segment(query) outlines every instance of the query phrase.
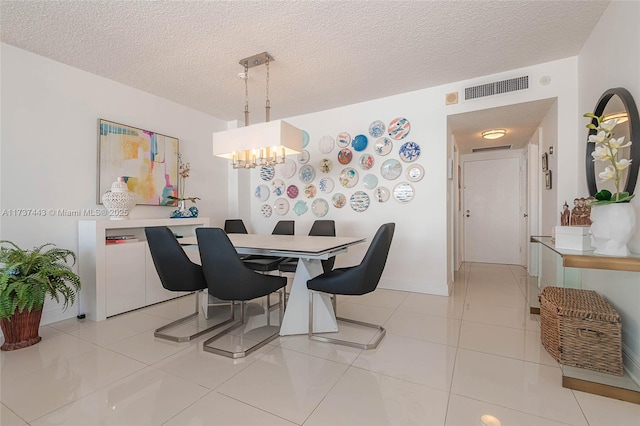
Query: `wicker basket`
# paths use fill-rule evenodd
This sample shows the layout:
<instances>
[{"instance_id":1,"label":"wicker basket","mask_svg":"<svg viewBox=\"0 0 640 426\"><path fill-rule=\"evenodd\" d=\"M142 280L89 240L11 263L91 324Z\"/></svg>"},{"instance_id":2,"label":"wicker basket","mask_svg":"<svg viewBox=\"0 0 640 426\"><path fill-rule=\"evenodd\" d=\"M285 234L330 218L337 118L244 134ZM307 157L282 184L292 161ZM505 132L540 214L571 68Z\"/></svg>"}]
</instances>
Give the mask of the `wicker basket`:
<instances>
[{"instance_id":1,"label":"wicker basket","mask_svg":"<svg viewBox=\"0 0 640 426\"><path fill-rule=\"evenodd\" d=\"M543 345L550 355L562 364L618 375L623 375L621 333L621 320L619 315L611 305L595 291L554 287L545 287L540 295L541 339Z\"/></svg>"}]
</instances>

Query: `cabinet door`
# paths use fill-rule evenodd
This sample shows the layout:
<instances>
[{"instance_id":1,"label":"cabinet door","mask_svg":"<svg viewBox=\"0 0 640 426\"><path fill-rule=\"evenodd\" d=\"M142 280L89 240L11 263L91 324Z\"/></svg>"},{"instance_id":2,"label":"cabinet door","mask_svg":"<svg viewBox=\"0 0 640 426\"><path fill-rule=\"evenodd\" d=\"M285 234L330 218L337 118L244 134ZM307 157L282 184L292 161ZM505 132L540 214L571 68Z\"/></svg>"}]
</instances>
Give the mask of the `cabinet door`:
<instances>
[{"instance_id":1,"label":"cabinet door","mask_svg":"<svg viewBox=\"0 0 640 426\"><path fill-rule=\"evenodd\" d=\"M146 305L150 305L156 303L180 296L183 293L168 291L163 287L155 267L148 245L145 243L145 254L146 276L145 280L146 294Z\"/></svg>"},{"instance_id":2,"label":"cabinet door","mask_svg":"<svg viewBox=\"0 0 640 426\"><path fill-rule=\"evenodd\" d=\"M106 247L106 308L107 316L110 316L145 306L145 249L146 243L141 242L111 245Z\"/></svg>"}]
</instances>

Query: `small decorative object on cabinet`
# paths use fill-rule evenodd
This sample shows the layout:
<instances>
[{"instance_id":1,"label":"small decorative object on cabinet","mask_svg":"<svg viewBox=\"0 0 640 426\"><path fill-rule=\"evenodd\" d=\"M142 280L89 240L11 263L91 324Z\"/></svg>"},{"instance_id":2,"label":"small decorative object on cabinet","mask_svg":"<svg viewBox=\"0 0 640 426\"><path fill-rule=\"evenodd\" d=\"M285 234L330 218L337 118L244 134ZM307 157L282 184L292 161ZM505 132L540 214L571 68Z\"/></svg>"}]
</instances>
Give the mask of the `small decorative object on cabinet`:
<instances>
[{"instance_id":1,"label":"small decorative object on cabinet","mask_svg":"<svg viewBox=\"0 0 640 426\"><path fill-rule=\"evenodd\" d=\"M179 173L179 189L178 196L167 196L168 199L178 202L178 209L173 211L170 216L172 218L187 218L191 217L195 218L198 216L199 212L196 206L192 206L188 210L185 205L188 200L195 204L199 197L185 197L185 190L186 180L189 176L190 170L190 163L183 163L181 155L178 153Z\"/></svg>"},{"instance_id":2,"label":"small decorative object on cabinet","mask_svg":"<svg viewBox=\"0 0 640 426\"><path fill-rule=\"evenodd\" d=\"M102 202L107 209L111 220L121 220L128 219L129 214L136 204L136 195L129 191L126 183L123 177L119 177L117 181L112 184L111 189L103 194L102 198Z\"/></svg>"},{"instance_id":3,"label":"small decorative object on cabinet","mask_svg":"<svg viewBox=\"0 0 640 426\"><path fill-rule=\"evenodd\" d=\"M0 310L0 324L5 341L1 348L5 352L34 345L40 341L39 327L46 294L58 302L63 301L63 309L74 303L77 292L80 287L80 279L66 262L69 257L75 264L76 256L71 250L57 248L52 244L45 244L30 250L23 249L9 241L2 240L0 250Z\"/></svg>"}]
</instances>

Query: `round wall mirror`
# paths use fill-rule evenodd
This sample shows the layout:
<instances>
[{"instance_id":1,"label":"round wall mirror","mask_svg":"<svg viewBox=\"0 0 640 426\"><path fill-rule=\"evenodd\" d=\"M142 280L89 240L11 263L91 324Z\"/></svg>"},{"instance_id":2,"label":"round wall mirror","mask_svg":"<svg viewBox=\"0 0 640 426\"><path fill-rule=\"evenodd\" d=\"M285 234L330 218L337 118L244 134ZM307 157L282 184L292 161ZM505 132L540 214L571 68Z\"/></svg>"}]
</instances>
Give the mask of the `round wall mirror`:
<instances>
[{"instance_id":1,"label":"round wall mirror","mask_svg":"<svg viewBox=\"0 0 640 426\"><path fill-rule=\"evenodd\" d=\"M605 115L605 120L615 118L619 120L613 132L616 139L624 136L625 143L629 141L633 142L630 147L623 148L619 152L619 158L632 159L631 166L624 171L621 180L621 191L633 194L637 180L640 166L640 119L636 105L630 93L625 88L614 88L606 91L599 100L593 114L599 116ZM601 161L593 161L592 153L595 149L595 142L588 142L586 153L586 173L589 192L592 196L602 189L606 189L615 194L615 187L612 181L601 182L597 175L609 164ZM596 130L589 130L588 135L596 134ZM593 124L597 124L594 119Z\"/></svg>"}]
</instances>

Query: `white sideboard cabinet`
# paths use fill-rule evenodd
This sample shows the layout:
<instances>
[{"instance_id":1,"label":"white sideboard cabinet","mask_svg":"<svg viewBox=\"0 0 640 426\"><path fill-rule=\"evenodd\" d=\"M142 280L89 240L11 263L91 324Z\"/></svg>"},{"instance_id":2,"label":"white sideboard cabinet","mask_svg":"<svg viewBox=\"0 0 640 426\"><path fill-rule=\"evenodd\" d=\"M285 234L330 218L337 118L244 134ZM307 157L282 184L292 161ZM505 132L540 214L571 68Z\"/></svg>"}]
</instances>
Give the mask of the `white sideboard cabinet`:
<instances>
[{"instance_id":1,"label":"white sideboard cabinet","mask_svg":"<svg viewBox=\"0 0 640 426\"><path fill-rule=\"evenodd\" d=\"M146 240L144 228L150 226L168 226L176 235L187 237L194 236L196 227L209 227L209 218L159 219L99 220L79 220L79 256L78 260L81 283L79 314L84 314L89 320L100 321L108 317L180 296L186 293L169 292L163 288L154 266ZM125 235L134 237L133 242L106 245L107 238Z\"/></svg>"}]
</instances>

